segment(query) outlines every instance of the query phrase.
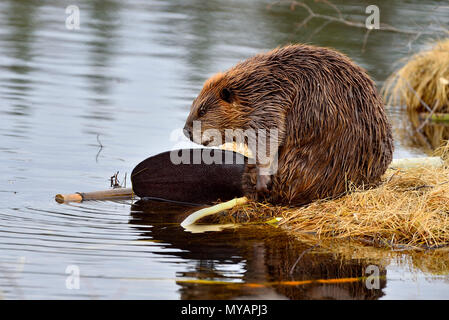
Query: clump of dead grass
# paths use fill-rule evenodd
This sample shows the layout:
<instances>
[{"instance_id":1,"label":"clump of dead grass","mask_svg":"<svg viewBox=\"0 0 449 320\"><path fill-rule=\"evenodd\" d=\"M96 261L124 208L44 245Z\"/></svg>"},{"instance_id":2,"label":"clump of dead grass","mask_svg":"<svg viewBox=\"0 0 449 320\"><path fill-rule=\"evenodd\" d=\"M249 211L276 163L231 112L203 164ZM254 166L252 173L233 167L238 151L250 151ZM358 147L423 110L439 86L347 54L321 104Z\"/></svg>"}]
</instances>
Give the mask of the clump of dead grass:
<instances>
[{"instance_id":1,"label":"clump of dead grass","mask_svg":"<svg viewBox=\"0 0 449 320\"><path fill-rule=\"evenodd\" d=\"M408 116L413 128L426 137L431 147L435 148L440 145L444 141L449 139L449 126L439 123L433 123L429 121L430 117L449 113L449 39L447 39L436 42L432 49L421 52L411 57L405 65L390 76L387 80L383 89L383 93L389 105L394 104L406 105Z\"/></svg>"},{"instance_id":2,"label":"clump of dead grass","mask_svg":"<svg viewBox=\"0 0 449 320\"><path fill-rule=\"evenodd\" d=\"M384 88L385 92L389 97L389 102L405 104L410 111L425 112L426 108L422 101L430 107L438 105L438 112L449 112L449 39L445 39L437 42L431 50L421 52L411 57L408 62L388 79Z\"/></svg>"},{"instance_id":3,"label":"clump of dead grass","mask_svg":"<svg viewBox=\"0 0 449 320\"><path fill-rule=\"evenodd\" d=\"M313 232L320 238L350 238L361 241L366 240L378 245L393 246L404 245L422 247L433 247L449 244L449 188L441 178L449 179L449 169L443 169L433 170L424 168L405 171L398 171L390 170L387 174L387 181L377 188L368 190L354 190L349 194L335 200L315 202L306 207L292 210L283 224L294 232Z\"/></svg>"}]
</instances>

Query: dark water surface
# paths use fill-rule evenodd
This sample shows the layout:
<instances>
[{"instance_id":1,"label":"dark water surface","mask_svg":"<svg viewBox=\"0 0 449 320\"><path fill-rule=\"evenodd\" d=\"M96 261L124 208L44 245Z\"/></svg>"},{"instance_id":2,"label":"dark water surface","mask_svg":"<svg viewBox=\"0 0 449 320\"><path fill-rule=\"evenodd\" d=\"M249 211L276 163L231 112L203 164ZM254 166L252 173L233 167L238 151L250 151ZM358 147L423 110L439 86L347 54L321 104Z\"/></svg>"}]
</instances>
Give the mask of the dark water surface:
<instances>
[{"instance_id":1,"label":"dark water surface","mask_svg":"<svg viewBox=\"0 0 449 320\"><path fill-rule=\"evenodd\" d=\"M304 28L296 30L295 26L304 16L299 8L292 12L286 4L267 9L268 1L155 1L133 0L77 1L80 11L80 29L71 31L65 27L65 9L72 1L1 0L0 7L0 298L140 298L161 299L216 298L291 298L298 299L339 298L343 299L410 298L449 298L449 262L425 254L418 256L403 253L349 254L310 250L311 245L296 241L282 231L271 227L252 226L198 234L185 233L179 226L179 214L187 209L160 203L134 204L130 201L116 202L88 202L80 204L58 205L53 199L56 193L105 189L109 186L108 178L118 170L120 179L145 157L177 147L189 145L179 134L192 101L206 78L258 52L291 42L303 42L334 47L346 53L371 74L380 86L395 67L395 61L425 47L426 36L418 38L401 33L373 31L362 51L365 30L333 23L313 35L314 31L324 23L320 19L313 20ZM442 24L448 28L449 6L448 1L373 1L381 8L381 21L402 29L431 30ZM379 289L368 289L363 280L343 284L319 283L291 285L277 282L362 277L370 264L377 266L380 273ZM336 2L343 15L349 19L364 22L367 3L355 2L351 4ZM397 132L395 157L423 156L423 151L402 140ZM402 107L388 107L390 118L397 129L405 114ZM318 4L313 7L325 14L334 14L331 8ZM78 270L80 275L80 289L73 280Z\"/></svg>"}]
</instances>

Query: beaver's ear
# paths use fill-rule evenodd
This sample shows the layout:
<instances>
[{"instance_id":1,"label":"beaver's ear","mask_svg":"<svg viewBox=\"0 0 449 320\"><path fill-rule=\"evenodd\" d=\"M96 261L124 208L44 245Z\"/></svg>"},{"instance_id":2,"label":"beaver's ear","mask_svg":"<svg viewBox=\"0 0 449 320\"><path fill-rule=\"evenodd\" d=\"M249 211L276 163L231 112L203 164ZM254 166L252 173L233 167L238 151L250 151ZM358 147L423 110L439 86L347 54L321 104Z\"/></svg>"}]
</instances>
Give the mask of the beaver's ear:
<instances>
[{"instance_id":1,"label":"beaver's ear","mask_svg":"<svg viewBox=\"0 0 449 320\"><path fill-rule=\"evenodd\" d=\"M223 100L229 103L231 103L233 98L233 92L228 88L223 88L221 91L220 95Z\"/></svg>"}]
</instances>

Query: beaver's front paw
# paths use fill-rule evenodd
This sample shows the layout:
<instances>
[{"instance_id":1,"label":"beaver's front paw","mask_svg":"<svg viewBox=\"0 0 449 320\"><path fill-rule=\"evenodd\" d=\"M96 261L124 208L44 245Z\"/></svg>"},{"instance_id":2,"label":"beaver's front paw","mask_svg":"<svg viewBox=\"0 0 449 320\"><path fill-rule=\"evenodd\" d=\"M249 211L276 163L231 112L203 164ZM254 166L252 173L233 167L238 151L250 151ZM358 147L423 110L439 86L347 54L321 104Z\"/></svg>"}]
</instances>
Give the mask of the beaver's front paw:
<instances>
[{"instance_id":1,"label":"beaver's front paw","mask_svg":"<svg viewBox=\"0 0 449 320\"><path fill-rule=\"evenodd\" d=\"M242 179L242 188L245 196L250 199L256 201L263 201L268 199L269 197L271 185L271 175L261 175L258 168L252 164L248 164L245 168Z\"/></svg>"},{"instance_id":2,"label":"beaver's front paw","mask_svg":"<svg viewBox=\"0 0 449 320\"><path fill-rule=\"evenodd\" d=\"M254 201L257 201L258 199L256 187L257 181L258 180L257 175L258 177L257 171L258 173L257 167L253 164L247 164L245 168L245 170L242 177L242 187L244 195L248 198Z\"/></svg>"},{"instance_id":3,"label":"beaver's front paw","mask_svg":"<svg viewBox=\"0 0 449 320\"><path fill-rule=\"evenodd\" d=\"M263 199L268 197L270 192L271 182L271 176L269 175L264 175L258 174L257 178L256 189L259 198Z\"/></svg>"}]
</instances>

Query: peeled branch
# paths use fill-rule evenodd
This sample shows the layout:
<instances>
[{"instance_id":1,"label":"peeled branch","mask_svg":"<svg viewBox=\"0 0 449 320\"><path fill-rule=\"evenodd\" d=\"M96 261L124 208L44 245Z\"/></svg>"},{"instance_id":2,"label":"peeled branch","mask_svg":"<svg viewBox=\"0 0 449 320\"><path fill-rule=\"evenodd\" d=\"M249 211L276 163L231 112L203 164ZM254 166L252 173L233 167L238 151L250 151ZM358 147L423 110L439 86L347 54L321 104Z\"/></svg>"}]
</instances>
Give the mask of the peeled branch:
<instances>
[{"instance_id":1,"label":"peeled branch","mask_svg":"<svg viewBox=\"0 0 449 320\"><path fill-rule=\"evenodd\" d=\"M236 206L242 205L248 202L248 200L245 196L240 198L236 198L232 200L199 210L188 216L181 224L182 227L185 228L188 226L193 224L200 219L204 217L230 209Z\"/></svg>"}]
</instances>

